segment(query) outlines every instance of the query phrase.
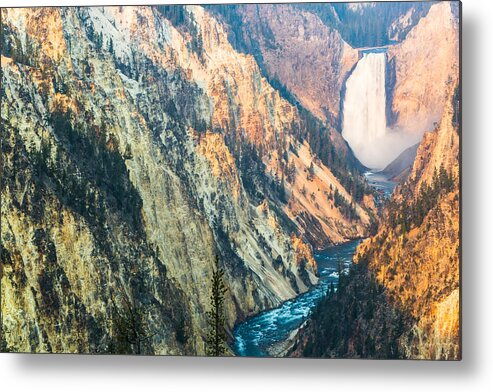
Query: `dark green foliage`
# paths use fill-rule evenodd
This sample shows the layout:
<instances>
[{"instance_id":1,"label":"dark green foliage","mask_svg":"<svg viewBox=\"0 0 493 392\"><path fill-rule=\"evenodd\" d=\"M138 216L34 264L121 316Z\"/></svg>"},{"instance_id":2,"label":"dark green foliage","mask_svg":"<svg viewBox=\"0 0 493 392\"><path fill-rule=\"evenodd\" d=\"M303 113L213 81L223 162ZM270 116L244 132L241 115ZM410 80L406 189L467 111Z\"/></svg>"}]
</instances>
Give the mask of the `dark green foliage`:
<instances>
[{"instance_id":1,"label":"dark green foliage","mask_svg":"<svg viewBox=\"0 0 493 392\"><path fill-rule=\"evenodd\" d=\"M461 84L459 83L454 92L453 101L452 99L453 109L453 117L452 121L453 127L458 129L459 126L461 121L461 113L460 109L461 105Z\"/></svg>"},{"instance_id":2,"label":"dark green foliage","mask_svg":"<svg viewBox=\"0 0 493 392\"><path fill-rule=\"evenodd\" d=\"M313 180L315 173L313 162L312 163L311 161L310 166L308 170L308 174L307 177L308 181L313 181Z\"/></svg>"},{"instance_id":3,"label":"dark green foliage","mask_svg":"<svg viewBox=\"0 0 493 392\"><path fill-rule=\"evenodd\" d=\"M404 39L408 31L420 20L418 19L427 14L432 2L404 2L382 3L377 2L373 6L355 10L350 9L347 3L336 3L326 4L320 3L298 4L296 6L319 16L322 21L328 26L337 29L340 33L344 40L354 47L365 47L387 45L393 43L389 37L394 36L396 32L398 41ZM410 8L414 8L415 12L412 16L412 22L405 28L398 31L393 31L391 26L393 22L401 16L406 14Z\"/></svg>"},{"instance_id":4,"label":"dark green foliage","mask_svg":"<svg viewBox=\"0 0 493 392\"><path fill-rule=\"evenodd\" d=\"M112 305L112 338L109 349L110 352L116 354L142 354L145 343L149 341L155 334L151 333L147 322L149 310L146 307L136 303L135 299L130 300L122 290L120 293L121 305L117 306L113 294L111 299Z\"/></svg>"},{"instance_id":5,"label":"dark green foliage","mask_svg":"<svg viewBox=\"0 0 493 392\"><path fill-rule=\"evenodd\" d=\"M136 64L135 73L143 80L149 79L155 81L155 83L145 85L149 95L157 97L153 102L157 109L151 112L144 105L141 109L143 116L157 141L162 144L160 139L164 130L169 141L174 142L173 146L169 145L167 140L163 148L183 148L182 144L188 135L187 127L191 127L200 134L211 128L210 117L207 112L196 109L208 105L209 98L204 95L204 91L194 83L189 81L181 69L175 69L170 71L158 66L150 61L145 60ZM170 117L165 129L163 129L163 122L160 110ZM182 161L173 164L183 165ZM178 165L175 169L182 169Z\"/></svg>"},{"instance_id":6,"label":"dark green foliage","mask_svg":"<svg viewBox=\"0 0 493 392\"><path fill-rule=\"evenodd\" d=\"M114 54L114 47L112 38L109 39L108 47L108 51L112 54Z\"/></svg>"},{"instance_id":7,"label":"dark green foliage","mask_svg":"<svg viewBox=\"0 0 493 392\"><path fill-rule=\"evenodd\" d=\"M116 138L108 132L104 123L99 129L87 129L85 125L74 120L70 112L53 111L47 120L52 126L55 133L63 143L64 149L58 148L51 159L51 143L43 141L39 152L33 151L33 165L38 176L47 176L53 179L61 196L72 209L83 215L92 223L104 216L104 209L109 208L122 213L131 225L140 230L141 220L140 213L142 202L140 196L129 180L127 169L118 149ZM99 191L105 194L105 203L99 196ZM84 182L81 178L88 178L91 182Z\"/></svg>"},{"instance_id":8,"label":"dark green foliage","mask_svg":"<svg viewBox=\"0 0 493 392\"><path fill-rule=\"evenodd\" d=\"M107 221L117 219L129 238L142 238L143 230L141 218L142 199L130 181L128 171L117 147L115 137L107 134L106 127L95 129L74 120L71 114L55 110L44 122L50 124L56 136L57 143L52 142L53 138L49 136L42 137L40 147L31 146L28 152L28 156L32 169L33 190L20 208L32 216L34 220L42 223L45 209L45 196L48 192L58 199L62 205L83 217L89 226L102 252L114 263L118 263L107 227Z\"/></svg>"},{"instance_id":9,"label":"dark green foliage","mask_svg":"<svg viewBox=\"0 0 493 392\"><path fill-rule=\"evenodd\" d=\"M354 205L346 200L346 198L340 194L338 190L336 189L334 193L334 205L338 208L339 208L343 216L345 216L347 219L352 220L356 219L358 216Z\"/></svg>"},{"instance_id":10,"label":"dark green foliage","mask_svg":"<svg viewBox=\"0 0 493 392\"><path fill-rule=\"evenodd\" d=\"M103 46L103 35L100 31L100 33L95 33L94 36L94 43L97 49L101 49Z\"/></svg>"},{"instance_id":11,"label":"dark green foliage","mask_svg":"<svg viewBox=\"0 0 493 392\"><path fill-rule=\"evenodd\" d=\"M6 341L4 335L3 329L1 330L0 331L0 353L6 353L11 352L11 350Z\"/></svg>"},{"instance_id":12,"label":"dark green foliage","mask_svg":"<svg viewBox=\"0 0 493 392\"><path fill-rule=\"evenodd\" d=\"M454 179L451 173L448 173L442 165L439 170L435 172L431 184L424 183L421 187L419 196L415 199L410 195L406 198L413 201L409 204L397 204L394 200L389 200L386 207L388 215L388 219L390 226L396 228L400 226L402 232L405 233L415 227L419 227L430 210L437 205L440 195L446 194L454 190ZM408 193L412 191L405 188L402 193Z\"/></svg>"},{"instance_id":13,"label":"dark green foliage","mask_svg":"<svg viewBox=\"0 0 493 392\"><path fill-rule=\"evenodd\" d=\"M167 19L176 27L180 26L184 24L186 20L186 16L184 6L180 5L156 5L156 9Z\"/></svg>"},{"instance_id":14,"label":"dark green foliage","mask_svg":"<svg viewBox=\"0 0 493 392\"><path fill-rule=\"evenodd\" d=\"M284 173L283 173L280 181L278 190L279 196L280 201L285 204L288 202L288 196L286 192L285 185L285 180Z\"/></svg>"},{"instance_id":15,"label":"dark green foliage","mask_svg":"<svg viewBox=\"0 0 493 392\"><path fill-rule=\"evenodd\" d=\"M301 120L300 128L294 132L300 141L307 140L312 150L317 156L334 174L339 180L346 190L352 195L356 202L360 202L364 195L372 192L363 176L360 174L361 166L350 152L346 153L336 150L331 140L330 132L337 132L330 129L306 110L302 107L298 107Z\"/></svg>"},{"instance_id":16,"label":"dark green foliage","mask_svg":"<svg viewBox=\"0 0 493 392\"><path fill-rule=\"evenodd\" d=\"M296 175L296 167L294 161L295 160L291 160L287 168L287 175L286 180L287 178L288 183L294 183Z\"/></svg>"},{"instance_id":17,"label":"dark green foliage","mask_svg":"<svg viewBox=\"0 0 493 392\"><path fill-rule=\"evenodd\" d=\"M255 55L254 56L259 64L257 56L261 53L260 52L257 42L248 42L247 38L244 35L244 26L243 19L240 13L240 9L243 5L229 4L218 4L216 5L204 5L205 9L212 13L221 20L229 27L227 31L228 35L228 39L236 51L246 53L250 53L250 45L256 45Z\"/></svg>"},{"instance_id":18,"label":"dark green foliage","mask_svg":"<svg viewBox=\"0 0 493 392\"><path fill-rule=\"evenodd\" d=\"M290 103L295 106L296 106L300 107L300 103L296 97L283 83L279 81L277 75L272 76L269 74L266 78L269 83L275 90L279 91L280 95Z\"/></svg>"},{"instance_id":19,"label":"dark green foliage","mask_svg":"<svg viewBox=\"0 0 493 392\"><path fill-rule=\"evenodd\" d=\"M189 33L191 38L190 49L196 53L200 58L203 54L203 41L202 36L198 29L192 14L186 11L183 5L159 5L155 8L178 29Z\"/></svg>"},{"instance_id":20,"label":"dark green foliage","mask_svg":"<svg viewBox=\"0 0 493 392\"><path fill-rule=\"evenodd\" d=\"M0 353L3 353L10 352L10 349L6 341L5 336L5 332L4 330L2 313L0 310ZM0 254L1 258L0 259L0 280L2 279L3 275L3 266L5 262L8 258L7 254L6 256L7 250L1 245L0 244L0 249L1 253ZM0 304L2 299L2 294L0 291Z\"/></svg>"},{"instance_id":21,"label":"dark green foliage","mask_svg":"<svg viewBox=\"0 0 493 392\"><path fill-rule=\"evenodd\" d=\"M225 326L224 299L224 295L227 291L224 281L224 271L219 264L219 259L216 255L215 269L214 269L211 281L210 310L207 312L208 332L206 343L206 352L208 356L224 356L227 352Z\"/></svg>"},{"instance_id":22,"label":"dark green foliage","mask_svg":"<svg viewBox=\"0 0 493 392\"><path fill-rule=\"evenodd\" d=\"M241 155L234 153L234 156L238 164L240 175L244 188L254 201L259 202L262 200L267 192L267 187L269 182L265 172L265 165L262 161L255 146L245 141L243 145ZM226 142L230 141L226 136Z\"/></svg>"},{"instance_id":23,"label":"dark green foliage","mask_svg":"<svg viewBox=\"0 0 493 392\"><path fill-rule=\"evenodd\" d=\"M251 143L241 135L237 135L234 131L224 134L225 142L235 159L243 186L249 196L254 203L260 203L265 199L278 200L283 203L287 203L288 196L285 189L285 183L286 179L283 171L280 179L275 177L269 177L266 173L266 167L262 160L262 147L258 147Z\"/></svg>"},{"instance_id":24,"label":"dark green foliage","mask_svg":"<svg viewBox=\"0 0 493 392\"><path fill-rule=\"evenodd\" d=\"M378 224L377 220L373 217L372 217L369 229L369 236L373 237L374 236L377 234L379 225Z\"/></svg>"},{"instance_id":25,"label":"dark green foliage","mask_svg":"<svg viewBox=\"0 0 493 392\"><path fill-rule=\"evenodd\" d=\"M297 342L293 350L299 350L302 355L308 357L367 358L402 358L403 354L398 350L398 341L410 321L399 310L389 306L385 294L384 289L369 272L365 260L361 260L356 264L351 266L348 274L343 273L343 263L339 268L339 281L337 291L333 284L329 287L327 295L322 299L314 310L306 326L302 331L303 343Z\"/></svg>"},{"instance_id":26,"label":"dark green foliage","mask_svg":"<svg viewBox=\"0 0 493 392\"><path fill-rule=\"evenodd\" d=\"M27 34L25 34L24 46L16 34L11 34L8 24L3 24L0 31L1 35L1 39L0 43L1 47L1 53L3 56L11 58L16 63L29 66L39 66L38 62L39 52L37 43Z\"/></svg>"}]
</instances>

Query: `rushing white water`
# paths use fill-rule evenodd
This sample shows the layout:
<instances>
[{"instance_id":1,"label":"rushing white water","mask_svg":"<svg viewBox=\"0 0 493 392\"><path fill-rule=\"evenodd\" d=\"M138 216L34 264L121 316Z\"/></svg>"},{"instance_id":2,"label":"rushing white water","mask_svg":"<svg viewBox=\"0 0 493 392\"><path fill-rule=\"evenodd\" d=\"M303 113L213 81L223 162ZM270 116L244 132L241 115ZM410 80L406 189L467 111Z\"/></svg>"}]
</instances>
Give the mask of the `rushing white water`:
<instances>
[{"instance_id":1,"label":"rushing white water","mask_svg":"<svg viewBox=\"0 0 493 392\"><path fill-rule=\"evenodd\" d=\"M286 340L292 332L298 329L323 296L326 295L331 284L337 287L339 279L338 269L340 261L343 261L345 267L343 271L347 272L360 241L358 240L331 247L323 251L313 252L320 276L319 283L308 291L292 299L285 302L278 307L253 316L237 326L234 331L234 353L239 356L250 356L254 357L272 355L271 348L278 343ZM370 185L378 190L383 190L388 198L396 184L387 180L384 176L371 173L366 173Z\"/></svg>"},{"instance_id":2,"label":"rushing white water","mask_svg":"<svg viewBox=\"0 0 493 392\"><path fill-rule=\"evenodd\" d=\"M343 130L342 134L351 147L357 158L366 166L372 169L382 169L402 152L404 148L408 147L412 142L409 135L388 129L386 122L386 97L385 82L386 54L382 52L364 53L346 83L346 91L344 103Z\"/></svg>"},{"instance_id":3,"label":"rushing white water","mask_svg":"<svg viewBox=\"0 0 493 392\"><path fill-rule=\"evenodd\" d=\"M385 136L386 132L386 115L385 108L386 104L385 83L385 53L365 53L348 79L346 85L346 92L344 106L343 136L348 142L356 156L363 164L371 168L382 167L381 154L377 153L373 142Z\"/></svg>"}]
</instances>

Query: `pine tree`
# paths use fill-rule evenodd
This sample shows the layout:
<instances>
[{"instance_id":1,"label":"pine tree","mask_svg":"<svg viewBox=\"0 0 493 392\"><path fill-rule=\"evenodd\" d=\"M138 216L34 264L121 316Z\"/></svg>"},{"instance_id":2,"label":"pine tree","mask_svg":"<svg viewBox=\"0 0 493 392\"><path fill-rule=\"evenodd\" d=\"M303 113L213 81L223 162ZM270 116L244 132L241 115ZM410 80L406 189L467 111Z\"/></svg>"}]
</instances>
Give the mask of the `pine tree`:
<instances>
[{"instance_id":1,"label":"pine tree","mask_svg":"<svg viewBox=\"0 0 493 392\"><path fill-rule=\"evenodd\" d=\"M128 144L127 143L123 157L126 161L127 160L133 159L133 155L131 151L130 145Z\"/></svg>"},{"instance_id":2,"label":"pine tree","mask_svg":"<svg viewBox=\"0 0 493 392\"><path fill-rule=\"evenodd\" d=\"M338 287L339 287L344 283L345 273L345 266L344 261L341 257L340 259L339 257L337 266L338 282Z\"/></svg>"},{"instance_id":3,"label":"pine tree","mask_svg":"<svg viewBox=\"0 0 493 392\"><path fill-rule=\"evenodd\" d=\"M147 308L137 305L134 300L129 299L125 293L121 290L122 305L117 307L113 293L111 299L113 311L112 320L112 335L113 339L110 345L109 351L118 354L141 354L144 343L150 340L155 334L151 333L147 321Z\"/></svg>"},{"instance_id":4,"label":"pine tree","mask_svg":"<svg viewBox=\"0 0 493 392\"><path fill-rule=\"evenodd\" d=\"M10 352L5 336L5 329L4 331L2 312L0 312L0 353L3 353ZM3 263L3 258L4 254L3 254L6 250L2 247L1 251L2 251L2 255L1 253L2 258L1 262ZM0 280L2 276L2 265L0 265ZM0 305L2 302L2 294L0 289Z\"/></svg>"},{"instance_id":5,"label":"pine tree","mask_svg":"<svg viewBox=\"0 0 493 392\"><path fill-rule=\"evenodd\" d=\"M328 288L327 294L329 299L333 297L335 293L335 289L334 284L335 283L331 282Z\"/></svg>"},{"instance_id":6,"label":"pine tree","mask_svg":"<svg viewBox=\"0 0 493 392\"><path fill-rule=\"evenodd\" d=\"M111 54L114 54L114 46L112 38L110 37L109 41L109 45L108 50Z\"/></svg>"},{"instance_id":7,"label":"pine tree","mask_svg":"<svg viewBox=\"0 0 493 392\"><path fill-rule=\"evenodd\" d=\"M312 161L308 170L308 174L307 179L310 181L312 181L314 177L315 172L313 163Z\"/></svg>"},{"instance_id":8,"label":"pine tree","mask_svg":"<svg viewBox=\"0 0 493 392\"><path fill-rule=\"evenodd\" d=\"M285 188L285 179L284 174L283 172L279 188L279 197L282 203L286 204L288 200Z\"/></svg>"},{"instance_id":9,"label":"pine tree","mask_svg":"<svg viewBox=\"0 0 493 392\"><path fill-rule=\"evenodd\" d=\"M224 295L227 290L224 281L224 270L219 265L219 257L216 256L215 268L211 280L211 284L210 309L207 313L207 320L209 328L206 343L206 353L210 356L222 356L226 354L226 338L224 326L225 325L224 304Z\"/></svg>"},{"instance_id":10,"label":"pine tree","mask_svg":"<svg viewBox=\"0 0 493 392\"><path fill-rule=\"evenodd\" d=\"M287 181L292 184L293 183L294 183L296 175L296 167L294 161L295 160L291 160L288 166Z\"/></svg>"}]
</instances>

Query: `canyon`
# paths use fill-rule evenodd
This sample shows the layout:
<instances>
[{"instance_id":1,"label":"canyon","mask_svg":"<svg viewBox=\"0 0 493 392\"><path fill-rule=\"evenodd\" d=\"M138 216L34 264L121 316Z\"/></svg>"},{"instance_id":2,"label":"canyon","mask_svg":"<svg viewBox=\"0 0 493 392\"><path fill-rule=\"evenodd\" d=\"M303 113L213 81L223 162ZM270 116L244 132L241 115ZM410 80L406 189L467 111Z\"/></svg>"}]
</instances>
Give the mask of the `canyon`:
<instances>
[{"instance_id":1,"label":"canyon","mask_svg":"<svg viewBox=\"0 0 493 392\"><path fill-rule=\"evenodd\" d=\"M2 8L2 80L1 299L2 349L19 352L120 353L171 355L204 355L211 279L216 255L225 274L225 328L231 354L238 351L234 338L238 325L267 310L281 309L295 298L308 298L311 310L328 286L317 260L329 246L346 246L367 237L355 253L375 275L376 283L387 289L389 303L400 307L414 292L413 331L399 337L407 357L458 357L458 277L456 257L458 242L458 135L457 131L458 47L457 12L451 3L443 2L424 7L412 3L385 15L389 36L395 37L383 52L351 45L343 38L353 36L329 15L337 12L332 4L322 9L290 5L159 6ZM446 177L448 193L440 193L432 210L416 227L400 236L392 215L401 206L417 206L414 196L436 183L436 172ZM399 164L399 186L382 210L382 195L367 183L366 169L382 169L415 143L421 143ZM437 286L432 289L406 277L412 271L418 278L422 275L405 263L388 266L376 245L382 243L392 256L422 253L424 269ZM140 319L139 339L122 339L122 325L128 317ZM303 352L302 343L316 333L299 334L297 353ZM375 11L355 8L352 13ZM432 252L441 243L446 249ZM407 287L405 296L396 287Z\"/></svg>"},{"instance_id":2,"label":"canyon","mask_svg":"<svg viewBox=\"0 0 493 392\"><path fill-rule=\"evenodd\" d=\"M419 119L421 127L429 127L419 144L399 158L409 163L409 154L414 157L408 170L398 162L388 167L389 173L399 167L394 173L401 177L402 169L406 172L390 198L383 206L377 233L362 242L357 248L350 271L339 280L339 287L322 300L307 323L303 325L293 341L288 355L296 356L363 358L398 358L456 360L461 359L460 316L460 119L459 38L457 18L458 10L446 3L431 6L428 16L419 22L401 45L388 51L398 57L404 54L398 50L414 45L406 40L414 41L424 34L423 28L435 28L433 17L450 28L441 38L440 48L431 61L436 66L433 70L414 75L425 75L419 85L408 86L405 96L413 100L413 105L402 104L402 87L395 88L394 107L402 107L396 124L404 124L408 118L410 123ZM413 46L413 58L427 59L433 48ZM444 105L428 106L424 103L430 98ZM434 72L438 72L432 88L428 75ZM425 98L417 95L425 94L428 88L434 90ZM424 63L418 62L411 72L415 72ZM408 75L410 83L416 83L415 76ZM446 57L448 62L442 67L438 64ZM396 68L401 70L407 67L401 64ZM432 126L429 122L438 118ZM435 90L436 84L442 87Z\"/></svg>"},{"instance_id":3,"label":"canyon","mask_svg":"<svg viewBox=\"0 0 493 392\"><path fill-rule=\"evenodd\" d=\"M196 33L193 37L179 22L175 25L152 7L114 7L104 8L2 9L6 53L2 53L2 119L4 126L4 180L2 194L2 319L7 346L19 351L54 352L109 352L114 345L115 316L127 301L144 308L153 337L138 347L139 352L160 354L203 353L208 286L197 283L210 280L215 253L221 256L229 289L226 302L229 329L238 320L306 291L318 278L310 244L304 238L316 229L319 245L365 235L370 217L299 135L306 127L297 109L279 95L262 76L253 58L234 51L219 24L202 7L187 7L183 12ZM336 191L356 209L351 219L346 218L326 195ZM292 168L289 183L286 174L288 165ZM289 200L289 193L303 196Z\"/></svg>"}]
</instances>

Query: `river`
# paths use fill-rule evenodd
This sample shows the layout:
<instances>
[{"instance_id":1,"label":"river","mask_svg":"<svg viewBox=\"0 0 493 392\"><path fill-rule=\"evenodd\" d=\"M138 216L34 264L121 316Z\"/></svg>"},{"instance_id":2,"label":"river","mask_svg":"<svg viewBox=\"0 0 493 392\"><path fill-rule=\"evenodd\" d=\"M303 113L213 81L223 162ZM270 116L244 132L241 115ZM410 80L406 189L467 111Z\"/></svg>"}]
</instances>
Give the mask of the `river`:
<instances>
[{"instance_id":1,"label":"river","mask_svg":"<svg viewBox=\"0 0 493 392\"><path fill-rule=\"evenodd\" d=\"M261 357L270 355L268 349L286 340L303 322L318 302L326 294L331 282L337 287L338 279L337 271L339 260L343 261L346 269L350 266L356 248L360 241L355 240L314 253L319 272L319 283L310 290L292 299L282 303L279 307L259 313L237 326L234 331L234 341L233 350L237 356ZM395 187L395 183L389 181L381 174L368 172L365 175L371 185L382 192L384 197L389 197Z\"/></svg>"},{"instance_id":2,"label":"river","mask_svg":"<svg viewBox=\"0 0 493 392\"><path fill-rule=\"evenodd\" d=\"M367 180L369 185L371 186L380 193L386 198L390 197L394 189L397 184L395 182L391 181L383 174L380 172L369 171L364 174Z\"/></svg>"},{"instance_id":3,"label":"river","mask_svg":"<svg viewBox=\"0 0 493 392\"><path fill-rule=\"evenodd\" d=\"M337 269L339 259L343 260L345 267L349 267L354 253L359 241L352 241L341 245L332 247L314 254L320 276L319 283L309 291L283 303L280 307L260 313L241 324L234 330L234 351L237 356L268 356L267 349L274 344L287 339L291 332L300 326L320 299L326 293L331 282L336 286L338 281Z\"/></svg>"}]
</instances>

